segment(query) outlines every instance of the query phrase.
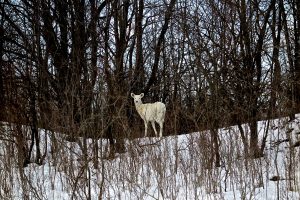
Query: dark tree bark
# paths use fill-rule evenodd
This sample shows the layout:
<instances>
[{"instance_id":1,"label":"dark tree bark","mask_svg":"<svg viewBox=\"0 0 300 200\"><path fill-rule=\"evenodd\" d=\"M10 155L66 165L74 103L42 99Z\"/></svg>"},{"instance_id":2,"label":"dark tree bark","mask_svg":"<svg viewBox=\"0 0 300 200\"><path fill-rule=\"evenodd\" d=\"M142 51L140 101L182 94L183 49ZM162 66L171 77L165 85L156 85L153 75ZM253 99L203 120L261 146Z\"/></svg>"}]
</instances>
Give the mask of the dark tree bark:
<instances>
[{"instance_id":1,"label":"dark tree bark","mask_svg":"<svg viewBox=\"0 0 300 200\"><path fill-rule=\"evenodd\" d=\"M296 0L295 0L293 8L294 8L294 30L295 48L295 52L294 61L295 59L294 68L294 80L293 84L294 90L294 113L296 113L300 112L300 1Z\"/></svg>"},{"instance_id":2,"label":"dark tree bark","mask_svg":"<svg viewBox=\"0 0 300 200\"><path fill-rule=\"evenodd\" d=\"M25 166L31 162L31 156L34 144L36 144L36 158L35 162L38 164L42 164L40 149L40 144L39 146L40 141L39 140L39 136L37 124L38 124L37 113L36 106L37 108L36 102L36 98L35 89L33 84L29 78L28 92L30 97L29 104L29 111L30 117L29 122L30 120L31 134L31 143L29 148L28 153L26 157L24 162L24 166Z\"/></svg>"},{"instance_id":3,"label":"dark tree bark","mask_svg":"<svg viewBox=\"0 0 300 200\"><path fill-rule=\"evenodd\" d=\"M273 118L277 116L278 116L278 112L276 108L277 96L281 93L280 89L281 77L281 70L279 58L280 43L281 39L282 23L282 12L284 12L283 1L281 0L279 2L279 7L278 14L274 3L273 10L273 19L271 27L272 33L273 46L272 65L271 71L272 73L272 77L271 87L272 87L270 97L271 98L270 103L270 107L268 111L268 118Z\"/></svg>"},{"instance_id":4,"label":"dark tree bark","mask_svg":"<svg viewBox=\"0 0 300 200\"><path fill-rule=\"evenodd\" d=\"M177 0L171 0L169 5L166 11L165 16L164 23L161 30L160 34L158 38L158 41L154 49L154 62L152 68L151 74L149 79L144 89L144 93L148 93L151 87L156 84L157 80L157 76L159 63L161 50L163 44L165 39L165 35L169 27L169 25L172 15L174 11L173 11L176 1Z\"/></svg>"},{"instance_id":5,"label":"dark tree bark","mask_svg":"<svg viewBox=\"0 0 300 200\"><path fill-rule=\"evenodd\" d=\"M0 22L1 23L0 26L0 96L3 98L0 98L0 112L3 113L4 113L5 104L4 91L4 87L3 76L4 78L3 69L4 64L3 59L3 53L4 35L3 18ZM4 119L3 120L0 116L0 121L3 121Z\"/></svg>"},{"instance_id":6,"label":"dark tree bark","mask_svg":"<svg viewBox=\"0 0 300 200\"><path fill-rule=\"evenodd\" d=\"M109 33L111 16L109 15L105 17L107 18L106 19L104 27L104 71L105 77L108 87L109 88L110 88L108 96L108 103L109 105L113 105L113 101L111 97L112 96L114 95L113 87L113 83L112 76L110 71L109 58ZM108 126L107 127L106 132L106 136L108 137L110 145L112 149L111 154L114 154L115 149L114 148L115 140L114 142L113 126L112 122L113 120L113 116L111 115L109 115L107 121ZM108 107L107 113L111 113L110 107Z\"/></svg>"},{"instance_id":7,"label":"dark tree bark","mask_svg":"<svg viewBox=\"0 0 300 200\"><path fill-rule=\"evenodd\" d=\"M108 103L109 101L108 111L110 115L109 123L107 131L107 135L109 139L112 146L112 150L121 153L125 152L124 138L126 134L124 127L127 127L126 123L128 120L126 119L125 106L127 103L127 98L128 88L125 79L124 55L127 47L127 32L128 14L130 3L129 1L125 1L121 6L118 1L113 1L111 4L112 8L111 11L111 15L114 23L112 28L116 34L114 36L115 41L114 62L114 67L110 66L109 61L109 49L110 51L109 42L109 33L111 17L108 17L106 23L104 41L105 39L105 62L104 60L105 75L108 85Z\"/></svg>"},{"instance_id":8,"label":"dark tree bark","mask_svg":"<svg viewBox=\"0 0 300 200\"><path fill-rule=\"evenodd\" d=\"M136 60L135 67L133 75L133 80L131 84L131 89L132 91L137 93L141 93L142 88L144 87L145 73L144 63L143 52L143 29L142 22L143 20L144 2L143 0L135 0L135 5L136 9L135 14L135 23L136 21L135 30L136 50Z\"/></svg>"},{"instance_id":9,"label":"dark tree bark","mask_svg":"<svg viewBox=\"0 0 300 200\"><path fill-rule=\"evenodd\" d=\"M260 108L258 103L261 92L262 63L262 55L264 40L266 32L266 28L269 20L270 14L275 3L275 0L271 1L263 17L262 25L256 25L257 33L258 38L256 43L252 44L250 34L251 26L249 19L247 19L247 10L246 1L242 0L240 5L241 35L242 55L245 72L245 81L246 85L244 87L248 106L247 107L249 124L251 133L250 138L250 145L249 147L253 157L256 158L263 156L263 149L259 149L258 137L257 122L259 118L258 113ZM258 12L257 8L249 8L252 9L257 9L251 12L257 11ZM256 17L259 17L258 13ZM252 49L253 45L255 47Z\"/></svg>"}]
</instances>

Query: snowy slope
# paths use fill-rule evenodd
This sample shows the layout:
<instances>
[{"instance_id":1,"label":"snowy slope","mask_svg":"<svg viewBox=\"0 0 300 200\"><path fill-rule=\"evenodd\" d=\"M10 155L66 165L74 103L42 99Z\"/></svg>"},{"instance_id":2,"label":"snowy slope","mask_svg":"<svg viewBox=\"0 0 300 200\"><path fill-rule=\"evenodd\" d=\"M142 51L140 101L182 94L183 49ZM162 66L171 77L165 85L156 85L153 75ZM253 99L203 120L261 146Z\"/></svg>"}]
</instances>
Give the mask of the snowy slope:
<instances>
[{"instance_id":1,"label":"snowy slope","mask_svg":"<svg viewBox=\"0 0 300 200\"><path fill-rule=\"evenodd\" d=\"M83 154L84 145L82 141L77 143L66 142L60 134L41 131L41 141L46 141L42 146L42 150L47 152L45 163L41 166L31 164L23 170L15 165L8 167L8 163L14 163L16 158L6 156L9 152L8 141L1 141L0 176L2 183L0 187L0 196L9 199L89 199L147 199L246 199L300 199L300 192L295 190L294 176L299 163L299 147L290 148L300 137L300 114L295 121L289 122L284 118L273 120L269 122L263 121L259 122L259 133L261 138L268 132L267 144L264 157L259 159L243 158L243 144L237 127L227 127L219 130L220 140L220 149L222 160L222 166L218 168L209 168L212 151L210 144L210 135L209 131L185 135L165 137L161 140L157 138L145 138L126 141L127 153L118 155L113 159L107 159L107 140L88 140L87 146L88 150L87 158ZM98 159L94 159L96 154L93 148L95 141L100 147L97 152ZM245 133L249 133L248 126L243 125ZM98 168L95 168L95 161L98 161ZM281 179L274 182L269 179Z\"/></svg>"}]
</instances>

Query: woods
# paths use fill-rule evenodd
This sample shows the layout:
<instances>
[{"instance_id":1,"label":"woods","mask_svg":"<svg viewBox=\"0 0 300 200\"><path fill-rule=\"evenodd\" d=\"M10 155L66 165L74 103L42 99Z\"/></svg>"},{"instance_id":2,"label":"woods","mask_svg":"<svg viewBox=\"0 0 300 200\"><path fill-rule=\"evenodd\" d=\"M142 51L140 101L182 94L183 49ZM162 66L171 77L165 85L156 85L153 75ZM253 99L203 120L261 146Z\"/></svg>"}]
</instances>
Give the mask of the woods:
<instances>
[{"instance_id":1,"label":"woods","mask_svg":"<svg viewBox=\"0 0 300 200\"><path fill-rule=\"evenodd\" d=\"M130 93L145 93L145 102L163 101L166 105L167 109L164 131L165 135L183 134L203 130L211 130L212 163L220 167L218 128L233 125L249 124L250 132L245 132L241 127L240 132L243 142L245 154L257 158L263 155L265 141L258 142L257 120L288 116L292 119L300 110L300 6L298 1L273 0L269 1L227 1L195 0L191 1L103 0L73 1L47 0L27 0L15 1L5 0L1 2L0 39L1 53L0 78L0 120L16 124L27 124L31 130L29 147L23 141L24 165L28 164L33 145L38 149L40 140L37 129L41 128L66 134L70 140L80 136L93 139L108 138L115 152L126 152L124 138L143 137L143 123L135 111L133 103L130 98ZM8 139L18 143L28 136L21 132ZM36 162L41 164L42 152L36 155Z\"/></svg>"}]
</instances>

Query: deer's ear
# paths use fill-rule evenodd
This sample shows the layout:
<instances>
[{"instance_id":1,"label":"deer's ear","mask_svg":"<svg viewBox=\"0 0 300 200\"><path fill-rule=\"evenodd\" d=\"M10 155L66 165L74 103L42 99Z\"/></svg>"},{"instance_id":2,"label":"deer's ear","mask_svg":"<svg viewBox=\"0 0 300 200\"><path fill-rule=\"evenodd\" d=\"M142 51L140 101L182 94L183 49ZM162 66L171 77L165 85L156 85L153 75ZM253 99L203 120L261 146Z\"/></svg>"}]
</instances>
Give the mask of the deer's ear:
<instances>
[{"instance_id":1,"label":"deer's ear","mask_svg":"<svg viewBox=\"0 0 300 200\"><path fill-rule=\"evenodd\" d=\"M140 95L142 99L144 97L144 93L142 93Z\"/></svg>"},{"instance_id":2,"label":"deer's ear","mask_svg":"<svg viewBox=\"0 0 300 200\"><path fill-rule=\"evenodd\" d=\"M131 93L131 97L134 98L135 94L133 93Z\"/></svg>"}]
</instances>

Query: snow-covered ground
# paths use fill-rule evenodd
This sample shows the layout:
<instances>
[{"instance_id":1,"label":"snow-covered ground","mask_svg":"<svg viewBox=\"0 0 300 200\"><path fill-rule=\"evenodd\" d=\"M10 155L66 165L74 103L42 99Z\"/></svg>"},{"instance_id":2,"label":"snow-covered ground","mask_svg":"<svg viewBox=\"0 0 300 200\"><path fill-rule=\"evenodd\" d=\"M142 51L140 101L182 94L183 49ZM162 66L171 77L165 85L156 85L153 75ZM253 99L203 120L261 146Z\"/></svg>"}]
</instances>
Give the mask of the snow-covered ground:
<instances>
[{"instance_id":1,"label":"snow-covered ground","mask_svg":"<svg viewBox=\"0 0 300 200\"><path fill-rule=\"evenodd\" d=\"M268 136L264 157L259 159L245 158L243 154L243 145L238 128L234 126L220 129L219 133L220 139L221 167L210 167L212 151L209 131L160 138L144 138L126 141L127 152L110 159L108 155L108 146L106 140L88 140L85 146L82 139L77 142L66 142L61 134L40 130L40 138L42 142L42 152L46 152L46 157L43 165L31 164L24 169L17 166L17 153L13 144L9 141L1 140L0 145L0 197L4 199L93 199L171 199L200 199L270 199L300 199L300 192L296 190L294 178L295 172L299 172L299 153L300 147L290 148L300 137L300 115L297 115L297 119L291 122L284 118L268 121L259 122L259 135L261 140L266 132ZM243 125L245 133L249 135L248 125ZM87 156L82 152L87 148ZM94 149L96 141L99 148Z\"/></svg>"}]
</instances>

